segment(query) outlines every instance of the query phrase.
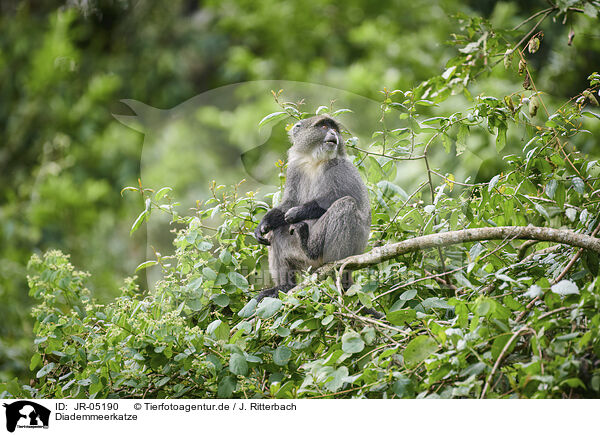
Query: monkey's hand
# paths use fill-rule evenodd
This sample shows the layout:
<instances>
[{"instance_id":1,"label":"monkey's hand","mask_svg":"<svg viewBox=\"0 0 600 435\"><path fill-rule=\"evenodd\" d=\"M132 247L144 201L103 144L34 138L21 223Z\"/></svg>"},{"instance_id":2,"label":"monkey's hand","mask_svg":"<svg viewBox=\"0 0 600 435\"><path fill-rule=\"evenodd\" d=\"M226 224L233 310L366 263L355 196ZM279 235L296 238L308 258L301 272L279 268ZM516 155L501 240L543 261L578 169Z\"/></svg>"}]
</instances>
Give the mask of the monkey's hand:
<instances>
[{"instance_id":1,"label":"monkey's hand","mask_svg":"<svg viewBox=\"0 0 600 435\"><path fill-rule=\"evenodd\" d=\"M285 224L284 215L283 211L278 208L273 208L265 215L260 223L256 229L254 233L255 237L260 244L270 245L269 240L264 237L268 232L281 226Z\"/></svg>"},{"instance_id":2,"label":"monkey's hand","mask_svg":"<svg viewBox=\"0 0 600 435\"><path fill-rule=\"evenodd\" d=\"M284 218L287 223L291 224L299 222L305 219L304 214L304 207L302 206L291 207L285 214Z\"/></svg>"},{"instance_id":3,"label":"monkey's hand","mask_svg":"<svg viewBox=\"0 0 600 435\"><path fill-rule=\"evenodd\" d=\"M270 230L268 227L267 223L263 220L256 228L254 232L254 235L258 242L265 245L270 245L270 243L268 239L264 237Z\"/></svg>"}]
</instances>

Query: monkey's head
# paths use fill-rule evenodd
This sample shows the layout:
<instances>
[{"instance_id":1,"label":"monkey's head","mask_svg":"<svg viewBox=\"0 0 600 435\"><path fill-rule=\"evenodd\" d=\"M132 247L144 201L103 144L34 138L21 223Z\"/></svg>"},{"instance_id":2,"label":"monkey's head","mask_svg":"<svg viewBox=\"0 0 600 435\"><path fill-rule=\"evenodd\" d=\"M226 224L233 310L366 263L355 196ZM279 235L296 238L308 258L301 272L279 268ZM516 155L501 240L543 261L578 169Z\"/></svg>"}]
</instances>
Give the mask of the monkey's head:
<instances>
[{"instance_id":1,"label":"monkey's head","mask_svg":"<svg viewBox=\"0 0 600 435\"><path fill-rule=\"evenodd\" d=\"M290 150L291 157L296 157L309 158L315 162L322 162L345 155L345 148L343 139L340 132L341 128L337 122L328 116L315 116L297 122L288 133L293 146Z\"/></svg>"}]
</instances>

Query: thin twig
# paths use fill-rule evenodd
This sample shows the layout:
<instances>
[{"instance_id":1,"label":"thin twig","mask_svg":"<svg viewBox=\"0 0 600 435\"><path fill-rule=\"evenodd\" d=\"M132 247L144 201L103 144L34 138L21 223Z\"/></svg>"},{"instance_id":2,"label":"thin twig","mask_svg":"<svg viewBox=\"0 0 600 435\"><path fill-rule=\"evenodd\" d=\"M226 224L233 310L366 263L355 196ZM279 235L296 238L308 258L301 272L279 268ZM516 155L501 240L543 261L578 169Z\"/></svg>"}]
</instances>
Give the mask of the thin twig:
<instances>
[{"instance_id":1,"label":"thin twig","mask_svg":"<svg viewBox=\"0 0 600 435\"><path fill-rule=\"evenodd\" d=\"M410 335L410 333L401 329L395 327L374 319L357 315L352 313L347 313L337 312L334 314L340 315L344 317L354 318L361 321L374 324L386 329L392 330L403 335L408 336Z\"/></svg>"},{"instance_id":2,"label":"thin twig","mask_svg":"<svg viewBox=\"0 0 600 435\"><path fill-rule=\"evenodd\" d=\"M563 279L576 262L581 256L583 252L583 249L580 249L574 256L570 261L565 268L561 273L556 279L555 281L558 282ZM596 227L591 234L592 237L596 236L600 230L600 222Z\"/></svg>"},{"instance_id":3,"label":"thin twig","mask_svg":"<svg viewBox=\"0 0 600 435\"><path fill-rule=\"evenodd\" d=\"M531 330L530 326L524 326L515 332L507 342L503 348L496 361L487 379L483 389L480 397L481 399L485 398L486 393L491 381L501 362L509 348L515 340L522 332Z\"/></svg>"}]
</instances>

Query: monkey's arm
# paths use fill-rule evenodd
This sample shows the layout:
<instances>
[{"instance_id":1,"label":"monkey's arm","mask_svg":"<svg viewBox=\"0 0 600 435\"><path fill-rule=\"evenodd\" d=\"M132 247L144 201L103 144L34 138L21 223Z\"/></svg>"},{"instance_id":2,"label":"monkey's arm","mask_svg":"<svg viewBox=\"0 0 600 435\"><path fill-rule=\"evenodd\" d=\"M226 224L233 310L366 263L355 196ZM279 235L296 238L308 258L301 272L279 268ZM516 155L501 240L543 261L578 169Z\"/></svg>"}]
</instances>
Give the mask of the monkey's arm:
<instances>
[{"instance_id":1,"label":"monkey's arm","mask_svg":"<svg viewBox=\"0 0 600 435\"><path fill-rule=\"evenodd\" d=\"M317 199L306 203L300 206L290 208L285 214L284 218L286 223L296 223L304 220L311 219L317 219L321 217L327 210L320 205L324 205L325 201L320 201Z\"/></svg>"},{"instance_id":2,"label":"monkey's arm","mask_svg":"<svg viewBox=\"0 0 600 435\"><path fill-rule=\"evenodd\" d=\"M260 244L270 245L269 241L264 236L270 231L286 224L285 216L287 211L296 203L298 179L298 174L294 171L287 171L287 180L282 200L278 206L271 209L263 218L255 230L255 237Z\"/></svg>"}]
</instances>

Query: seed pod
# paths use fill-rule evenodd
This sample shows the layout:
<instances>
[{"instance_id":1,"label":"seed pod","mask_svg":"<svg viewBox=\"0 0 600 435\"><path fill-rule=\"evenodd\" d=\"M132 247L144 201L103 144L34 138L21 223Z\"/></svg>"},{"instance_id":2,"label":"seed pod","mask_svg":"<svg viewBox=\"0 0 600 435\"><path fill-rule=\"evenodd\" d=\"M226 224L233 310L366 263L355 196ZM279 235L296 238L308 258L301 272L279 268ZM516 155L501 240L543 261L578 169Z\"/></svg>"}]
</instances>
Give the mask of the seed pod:
<instances>
[{"instance_id":1,"label":"seed pod","mask_svg":"<svg viewBox=\"0 0 600 435\"><path fill-rule=\"evenodd\" d=\"M504 99L504 101L506 105L511 111L512 112L516 111L515 110L512 100L513 99L509 96L505 96Z\"/></svg>"},{"instance_id":2,"label":"seed pod","mask_svg":"<svg viewBox=\"0 0 600 435\"><path fill-rule=\"evenodd\" d=\"M530 117L534 117L536 115L539 105L539 100L537 96L532 96L529 102L528 108Z\"/></svg>"},{"instance_id":3,"label":"seed pod","mask_svg":"<svg viewBox=\"0 0 600 435\"><path fill-rule=\"evenodd\" d=\"M527 90L532 88L531 81L529 74L527 73L524 80L523 84L523 88Z\"/></svg>"},{"instance_id":4,"label":"seed pod","mask_svg":"<svg viewBox=\"0 0 600 435\"><path fill-rule=\"evenodd\" d=\"M595 97L592 93L592 92L588 90L584 90L582 93L582 94L589 102L591 104L594 106L598 106L599 104L598 100Z\"/></svg>"},{"instance_id":5,"label":"seed pod","mask_svg":"<svg viewBox=\"0 0 600 435\"><path fill-rule=\"evenodd\" d=\"M571 28L568 35L568 43L567 41L568 46L571 46L573 42L574 36L575 38L575 33L572 28Z\"/></svg>"},{"instance_id":6,"label":"seed pod","mask_svg":"<svg viewBox=\"0 0 600 435\"><path fill-rule=\"evenodd\" d=\"M513 50L511 49L507 49L504 55L504 59L503 60L505 69L509 69L512 62L512 58Z\"/></svg>"},{"instance_id":7,"label":"seed pod","mask_svg":"<svg viewBox=\"0 0 600 435\"><path fill-rule=\"evenodd\" d=\"M528 51L533 54L534 53L539 50L540 45L540 41L537 36L529 40L528 47Z\"/></svg>"},{"instance_id":8,"label":"seed pod","mask_svg":"<svg viewBox=\"0 0 600 435\"><path fill-rule=\"evenodd\" d=\"M520 59L518 69L518 73L521 74L525 71L527 63L526 62L524 59Z\"/></svg>"}]
</instances>

